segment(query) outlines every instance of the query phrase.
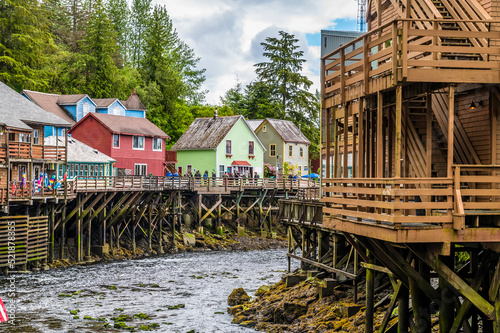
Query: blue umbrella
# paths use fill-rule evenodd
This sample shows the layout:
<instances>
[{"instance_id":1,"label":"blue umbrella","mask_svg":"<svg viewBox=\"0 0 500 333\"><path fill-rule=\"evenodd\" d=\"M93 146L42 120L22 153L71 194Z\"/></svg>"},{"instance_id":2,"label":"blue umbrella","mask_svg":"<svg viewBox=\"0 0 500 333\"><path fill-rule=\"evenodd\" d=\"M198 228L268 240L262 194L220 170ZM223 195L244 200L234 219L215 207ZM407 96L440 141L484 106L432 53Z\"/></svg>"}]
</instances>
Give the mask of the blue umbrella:
<instances>
[{"instance_id":1,"label":"blue umbrella","mask_svg":"<svg viewBox=\"0 0 500 333\"><path fill-rule=\"evenodd\" d=\"M310 174L312 175L305 175L301 177L304 178L308 178L310 177L312 179L318 179L319 177L319 175L315 173Z\"/></svg>"}]
</instances>

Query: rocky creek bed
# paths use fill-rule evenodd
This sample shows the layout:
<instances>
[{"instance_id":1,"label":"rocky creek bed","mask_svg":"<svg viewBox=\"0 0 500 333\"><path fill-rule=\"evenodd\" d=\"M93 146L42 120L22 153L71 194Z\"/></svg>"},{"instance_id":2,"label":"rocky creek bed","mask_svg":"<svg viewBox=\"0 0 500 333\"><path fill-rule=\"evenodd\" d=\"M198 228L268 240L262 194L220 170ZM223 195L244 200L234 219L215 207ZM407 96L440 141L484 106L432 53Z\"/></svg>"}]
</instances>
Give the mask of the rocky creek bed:
<instances>
[{"instance_id":1,"label":"rocky creek bed","mask_svg":"<svg viewBox=\"0 0 500 333\"><path fill-rule=\"evenodd\" d=\"M278 282L286 268L286 250L282 249L243 251L209 251L207 247L195 247L192 252L186 252L139 259L106 261L83 266L68 266L41 272L9 275L14 278L15 296L9 296L6 290L12 290L12 282L6 277L0 278L0 292L6 305L10 308L13 304L16 311L10 310L9 315L16 318L8 324L0 325L0 332L44 332L111 332L146 331L190 333L200 332L256 332L253 328L242 327L231 323L232 318L227 312L227 298L233 289L244 286L251 296L263 283L270 284ZM232 246L218 244L229 249L273 246L270 240L244 237L231 239Z\"/></svg>"}]
</instances>

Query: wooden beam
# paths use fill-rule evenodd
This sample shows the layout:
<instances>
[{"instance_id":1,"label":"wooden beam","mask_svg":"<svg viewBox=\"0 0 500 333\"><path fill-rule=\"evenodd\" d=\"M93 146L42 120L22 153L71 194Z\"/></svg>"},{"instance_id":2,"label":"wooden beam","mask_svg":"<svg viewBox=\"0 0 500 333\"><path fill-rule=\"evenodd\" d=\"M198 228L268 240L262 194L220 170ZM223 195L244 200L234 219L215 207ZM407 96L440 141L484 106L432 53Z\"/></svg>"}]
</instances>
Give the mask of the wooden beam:
<instances>
[{"instance_id":1,"label":"wooden beam","mask_svg":"<svg viewBox=\"0 0 500 333\"><path fill-rule=\"evenodd\" d=\"M85 203L93 194L94 193L89 193L80 201L70 214L69 214L61 221L55 226L55 228L56 230L58 226L61 222L63 225L65 224L76 214Z\"/></svg>"},{"instance_id":2,"label":"wooden beam","mask_svg":"<svg viewBox=\"0 0 500 333\"><path fill-rule=\"evenodd\" d=\"M394 309L396 302L398 299L402 284L401 281L398 281L396 287L394 288L394 292L392 296L391 301L387 309L383 320L379 328L378 332L380 333L384 333L386 329L391 317L392 317L392 313Z\"/></svg>"},{"instance_id":3,"label":"wooden beam","mask_svg":"<svg viewBox=\"0 0 500 333\"><path fill-rule=\"evenodd\" d=\"M396 102L395 129L395 152L394 156L395 160L395 178L401 178L401 160L402 138L402 107L403 109L402 102L402 88L399 84L396 88Z\"/></svg>"},{"instance_id":4,"label":"wooden beam","mask_svg":"<svg viewBox=\"0 0 500 333\"><path fill-rule=\"evenodd\" d=\"M453 172L452 168L453 162L454 144L453 139L454 141L454 128L455 106L454 108L455 100L455 85L450 85L449 91L448 120L448 140L447 163L447 177L450 178L453 176Z\"/></svg>"},{"instance_id":5,"label":"wooden beam","mask_svg":"<svg viewBox=\"0 0 500 333\"><path fill-rule=\"evenodd\" d=\"M311 265L325 270L329 272L340 274L352 279L356 279L357 275L338 269L319 263L315 261L298 256L288 253L287 254L288 257L296 259Z\"/></svg>"},{"instance_id":6,"label":"wooden beam","mask_svg":"<svg viewBox=\"0 0 500 333\"><path fill-rule=\"evenodd\" d=\"M421 251L407 245L408 248L431 268L435 270L438 274L444 278L447 283L463 296L471 301L474 306L475 306L491 320L495 319L495 308L447 266L443 264L437 256L434 258L427 252Z\"/></svg>"},{"instance_id":7,"label":"wooden beam","mask_svg":"<svg viewBox=\"0 0 500 333\"><path fill-rule=\"evenodd\" d=\"M383 178L383 171L385 156L383 141L383 94L380 90L377 94L377 109L376 132L376 142L377 146L376 153L377 154L376 159L376 178Z\"/></svg>"}]
</instances>

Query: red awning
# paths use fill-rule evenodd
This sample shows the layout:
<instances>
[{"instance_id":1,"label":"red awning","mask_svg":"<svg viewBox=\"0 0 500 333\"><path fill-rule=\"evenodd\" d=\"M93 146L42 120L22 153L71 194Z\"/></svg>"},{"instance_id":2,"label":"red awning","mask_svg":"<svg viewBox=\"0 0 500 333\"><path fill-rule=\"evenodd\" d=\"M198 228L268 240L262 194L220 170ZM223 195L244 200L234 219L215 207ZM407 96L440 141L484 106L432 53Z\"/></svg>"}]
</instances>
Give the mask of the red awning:
<instances>
[{"instance_id":1,"label":"red awning","mask_svg":"<svg viewBox=\"0 0 500 333\"><path fill-rule=\"evenodd\" d=\"M231 165L244 166L251 166L251 164L246 161L233 161Z\"/></svg>"}]
</instances>

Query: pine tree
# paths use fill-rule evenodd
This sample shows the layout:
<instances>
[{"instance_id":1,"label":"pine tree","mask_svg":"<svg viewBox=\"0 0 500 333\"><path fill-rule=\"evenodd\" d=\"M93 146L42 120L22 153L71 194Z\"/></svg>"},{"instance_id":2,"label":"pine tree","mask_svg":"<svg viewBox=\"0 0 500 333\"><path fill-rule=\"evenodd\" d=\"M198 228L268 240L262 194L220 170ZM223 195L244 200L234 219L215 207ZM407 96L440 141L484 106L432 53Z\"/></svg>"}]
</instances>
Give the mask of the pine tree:
<instances>
[{"instance_id":1,"label":"pine tree","mask_svg":"<svg viewBox=\"0 0 500 333\"><path fill-rule=\"evenodd\" d=\"M129 58L132 66L138 68L144 56L144 49L145 43L144 38L148 25L148 21L150 20L151 4L152 0L132 0L131 17L131 23L129 42L130 54Z\"/></svg>"},{"instance_id":2,"label":"pine tree","mask_svg":"<svg viewBox=\"0 0 500 333\"><path fill-rule=\"evenodd\" d=\"M298 42L294 35L279 31L280 38L269 37L261 44L264 49L263 55L269 59L269 62L263 62L255 65L259 81L263 82L268 86L270 91L280 102L284 114L292 110L300 109L307 100L314 97L308 90L312 84L308 78L300 74L303 64L306 60L302 58L303 56L303 51L299 51L299 46L295 44Z\"/></svg>"},{"instance_id":3,"label":"pine tree","mask_svg":"<svg viewBox=\"0 0 500 333\"><path fill-rule=\"evenodd\" d=\"M122 58L126 64L128 57L129 33L130 25L129 21L130 17L130 11L126 0L109 0L107 5L109 16L113 24L114 29L116 33L117 39L118 44L120 48L120 54Z\"/></svg>"},{"instance_id":4,"label":"pine tree","mask_svg":"<svg viewBox=\"0 0 500 333\"><path fill-rule=\"evenodd\" d=\"M117 67L113 59L113 57L118 47L116 40L116 33L114 30L113 25L106 12L106 9L103 4L103 0L96 0L93 4L89 22L86 31L86 35L83 41L83 48L86 54L86 92L94 98L103 98L116 96L115 94L117 90L115 85L117 74Z\"/></svg>"},{"instance_id":5,"label":"pine tree","mask_svg":"<svg viewBox=\"0 0 500 333\"><path fill-rule=\"evenodd\" d=\"M47 15L46 11L40 6L36 0L0 0L0 80L18 91L24 88L33 89L42 89L48 85L48 74L44 69L44 65L47 59L47 55L54 50L53 40L48 28Z\"/></svg>"}]
</instances>

